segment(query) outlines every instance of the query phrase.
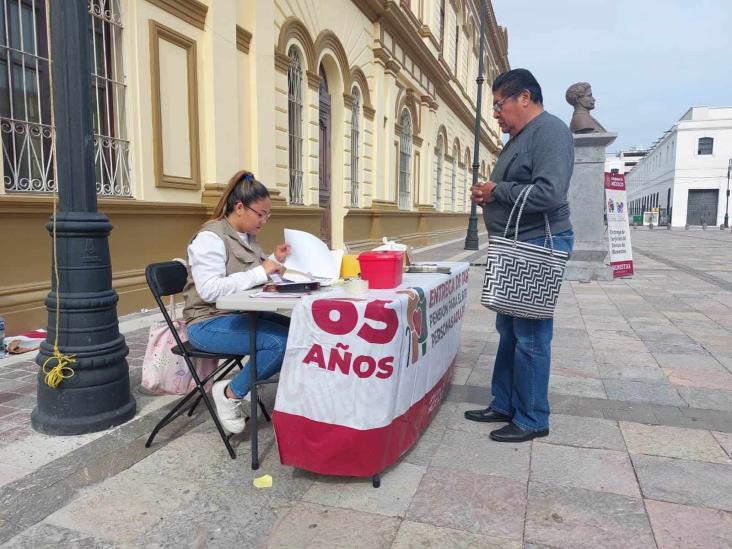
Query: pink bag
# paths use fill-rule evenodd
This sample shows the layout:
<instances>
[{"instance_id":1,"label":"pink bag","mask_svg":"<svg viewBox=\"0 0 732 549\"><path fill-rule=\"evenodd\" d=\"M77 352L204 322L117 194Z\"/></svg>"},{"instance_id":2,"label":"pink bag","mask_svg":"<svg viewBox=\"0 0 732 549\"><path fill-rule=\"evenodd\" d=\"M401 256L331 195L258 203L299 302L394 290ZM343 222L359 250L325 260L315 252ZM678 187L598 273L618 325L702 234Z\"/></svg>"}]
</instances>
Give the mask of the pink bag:
<instances>
[{"instance_id":1,"label":"pink bag","mask_svg":"<svg viewBox=\"0 0 732 549\"><path fill-rule=\"evenodd\" d=\"M154 323L150 328L148 341L142 367L142 377L141 386L148 392L154 394L186 394L196 386L183 357L174 354L170 351L176 344L175 338L169 329L165 320ZM199 378L203 378L215 370L218 364L217 359L193 359ZM173 298L171 298L170 314L179 336L182 341L187 341L187 333L185 321L175 319L175 310ZM213 381L209 381L206 385L206 391L210 390Z\"/></svg>"}]
</instances>

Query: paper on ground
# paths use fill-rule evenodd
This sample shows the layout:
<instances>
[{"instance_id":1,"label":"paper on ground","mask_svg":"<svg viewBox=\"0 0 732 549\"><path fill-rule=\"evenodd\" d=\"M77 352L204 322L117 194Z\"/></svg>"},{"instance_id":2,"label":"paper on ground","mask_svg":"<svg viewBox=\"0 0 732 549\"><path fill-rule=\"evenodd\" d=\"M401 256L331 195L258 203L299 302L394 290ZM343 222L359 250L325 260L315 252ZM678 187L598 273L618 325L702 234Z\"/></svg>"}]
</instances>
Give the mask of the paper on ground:
<instances>
[{"instance_id":1,"label":"paper on ground","mask_svg":"<svg viewBox=\"0 0 732 549\"><path fill-rule=\"evenodd\" d=\"M339 278L341 261L343 256L343 250L329 250L325 243L314 235L303 231L288 229L284 229L285 242L291 246L291 252L284 264L287 270L286 278L295 282L310 280L312 276L320 279L333 280Z\"/></svg>"},{"instance_id":2,"label":"paper on ground","mask_svg":"<svg viewBox=\"0 0 732 549\"><path fill-rule=\"evenodd\" d=\"M257 488L270 488L272 485L272 479L271 475L266 474L253 480L253 485Z\"/></svg>"}]
</instances>

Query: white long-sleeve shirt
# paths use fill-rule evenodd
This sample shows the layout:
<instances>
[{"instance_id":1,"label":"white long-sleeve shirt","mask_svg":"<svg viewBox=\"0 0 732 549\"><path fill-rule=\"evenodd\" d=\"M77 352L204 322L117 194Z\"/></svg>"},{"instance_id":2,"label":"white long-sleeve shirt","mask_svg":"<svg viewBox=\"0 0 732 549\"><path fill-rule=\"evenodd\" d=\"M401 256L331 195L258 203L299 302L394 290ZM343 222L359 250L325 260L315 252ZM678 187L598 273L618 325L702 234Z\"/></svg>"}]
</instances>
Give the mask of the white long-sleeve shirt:
<instances>
[{"instance_id":1,"label":"white long-sleeve shirt","mask_svg":"<svg viewBox=\"0 0 732 549\"><path fill-rule=\"evenodd\" d=\"M189 245L187 250L189 263L194 284L197 292L203 301L213 303L220 297L247 290L253 287L267 282L268 278L263 266L258 266L248 271L235 273L226 277L226 251L224 241L211 231L201 231ZM237 233L242 241L248 245L250 237L245 233ZM276 261L275 257L270 255L271 260Z\"/></svg>"}]
</instances>

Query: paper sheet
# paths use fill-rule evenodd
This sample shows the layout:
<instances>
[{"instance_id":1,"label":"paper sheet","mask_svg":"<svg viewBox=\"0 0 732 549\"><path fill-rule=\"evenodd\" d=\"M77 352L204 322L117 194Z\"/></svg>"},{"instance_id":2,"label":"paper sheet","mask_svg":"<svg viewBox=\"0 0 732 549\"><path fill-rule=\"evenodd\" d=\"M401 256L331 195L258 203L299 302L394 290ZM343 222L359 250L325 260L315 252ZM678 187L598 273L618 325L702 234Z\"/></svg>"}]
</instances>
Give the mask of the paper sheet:
<instances>
[{"instance_id":1,"label":"paper sheet","mask_svg":"<svg viewBox=\"0 0 732 549\"><path fill-rule=\"evenodd\" d=\"M309 280L308 276L320 279L333 280L339 278L341 261L343 256L343 250L329 250L325 243L314 235L303 231L288 229L284 229L285 242L291 246L291 254L286 260L284 264L287 270L286 278L293 281L304 281Z\"/></svg>"}]
</instances>

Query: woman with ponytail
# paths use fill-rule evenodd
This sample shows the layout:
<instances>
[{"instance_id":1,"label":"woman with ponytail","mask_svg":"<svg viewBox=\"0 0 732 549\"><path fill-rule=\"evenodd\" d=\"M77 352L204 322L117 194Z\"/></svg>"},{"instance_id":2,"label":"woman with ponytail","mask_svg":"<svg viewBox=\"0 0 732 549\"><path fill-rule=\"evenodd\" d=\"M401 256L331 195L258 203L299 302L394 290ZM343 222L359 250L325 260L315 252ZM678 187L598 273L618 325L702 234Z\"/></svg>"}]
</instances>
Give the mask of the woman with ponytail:
<instances>
[{"instance_id":1,"label":"woman with ponytail","mask_svg":"<svg viewBox=\"0 0 732 549\"><path fill-rule=\"evenodd\" d=\"M268 189L249 172L241 170L232 177L214 211L213 219L205 224L193 237L188 247L188 280L184 290L185 304L183 316L187 324L189 340L195 347L207 352L242 355L256 352L257 378L265 379L279 372L284 355L288 333L289 319L281 315L263 313L258 323L256 349L250 350L249 333L249 320L247 315L218 310L214 304L219 297L246 290L267 282L270 275L283 272L282 263L289 254L289 246L282 244L276 246L274 253L267 257L255 240L271 215L271 204ZM212 394L219 418L224 428L233 433L243 432L247 418L242 405L249 397L250 373L248 364L230 380L221 380L213 385Z\"/></svg>"}]
</instances>

